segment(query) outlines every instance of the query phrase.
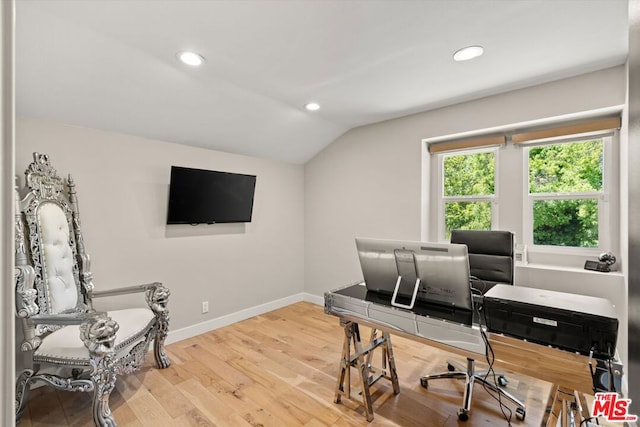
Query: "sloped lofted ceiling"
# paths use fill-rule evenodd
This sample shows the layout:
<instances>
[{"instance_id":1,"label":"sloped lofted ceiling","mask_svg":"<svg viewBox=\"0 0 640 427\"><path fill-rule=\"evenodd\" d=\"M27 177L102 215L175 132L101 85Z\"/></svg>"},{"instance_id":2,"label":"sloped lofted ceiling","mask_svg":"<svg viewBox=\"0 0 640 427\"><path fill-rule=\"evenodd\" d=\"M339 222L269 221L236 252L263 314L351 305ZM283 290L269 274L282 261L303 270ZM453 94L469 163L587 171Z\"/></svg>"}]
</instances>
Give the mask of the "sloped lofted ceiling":
<instances>
[{"instance_id":1,"label":"sloped lofted ceiling","mask_svg":"<svg viewBox=\"0 0 640 427\"><path fill-rule=\"evenodd\" d=\"M628 47L628 0L376 0L230 0L16 0L16 103L18 115L141 136L155 139L302 164L351 128L626 63ZM481 44L486 51L482 57L466 62L453 62L452 55L458 48ZM177 51L195 50L207 59L201 68L190 68L177 61ZM321 110L307 113L302 106L311 100L320 103Z\"/></svg>"}]
</instances>

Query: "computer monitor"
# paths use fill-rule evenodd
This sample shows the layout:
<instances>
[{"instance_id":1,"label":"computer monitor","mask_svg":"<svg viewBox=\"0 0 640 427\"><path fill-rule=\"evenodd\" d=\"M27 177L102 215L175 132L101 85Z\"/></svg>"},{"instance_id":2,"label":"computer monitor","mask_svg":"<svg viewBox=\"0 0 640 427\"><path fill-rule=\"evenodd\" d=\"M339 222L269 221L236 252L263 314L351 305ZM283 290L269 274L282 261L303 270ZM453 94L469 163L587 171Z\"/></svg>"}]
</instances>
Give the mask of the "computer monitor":
<instances>
[{"instance_id":1,"label":"computer monitor","mask_svg":"<svg viewBox=\"0 0 640 427\"><path fill-rule=\"evenodd\" d=\"M470 283L470 274L467 249L466 245L459 244L360 238L356 238L356 245L365 284L368 290L390 295L397 293L402 297L413 298L417 292L417 300L465 310L473 310ZM418 278L420 282L413 288Z\"/></svg>"},{"instance_id":2,"label":"computer monitor","mask_svg":"<svg viewBox=\"0 0 640 427\"><path fill-rule=\"evenodd\" d=\"M393 294L396 283L399 275L395 251L403 248L403 242L391 240L363 238L355 238L356 245L365 284L368 290L390 295ZM412 259L413 268L415 272L415 265ZM401 256L401 260L407 258ZM417 278L416 272L414 275Z\"/></svg>"},{"instance_id":3,"label":"computer monitor","mask_svg":"<svg viewBox=\"0 0 640 427\"><path fill-rule=\"evenodd\" d=\"M418 294L418 300L445 305L461 309L472 310L473 306L470 281L470 271L467 246L462 244L421 242L419 251L414 252L417 273L420 283Z\"/></svg>"}]
</instances>

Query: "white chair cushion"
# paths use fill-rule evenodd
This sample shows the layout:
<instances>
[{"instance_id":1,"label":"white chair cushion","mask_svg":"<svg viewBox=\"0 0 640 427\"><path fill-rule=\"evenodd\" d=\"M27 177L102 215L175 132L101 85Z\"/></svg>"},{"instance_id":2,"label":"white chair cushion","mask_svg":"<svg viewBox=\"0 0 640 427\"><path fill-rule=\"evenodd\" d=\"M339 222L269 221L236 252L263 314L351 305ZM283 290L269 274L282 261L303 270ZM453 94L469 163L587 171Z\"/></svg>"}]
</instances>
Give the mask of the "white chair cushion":
<instances>
[{"instance_id":1,"label":"white chair cushion","mask_svg":"<svg viewBox=\"0 0 640 427\"><path fill-rule=\"evenodd\" d=\"M78 290L73 273L73 254L69 242L70 231L66 216L60 207L53 203L45 203L38 208L38 218L41 235L42 255L42 261L46 278L46 284L49 290L50 308L49 312L54 314L75 308L78 301Z\"/></svg>"},{"instance_id":2,"label":"white chair cushion","mask_svg":"<svg viewBox=\"0 0 640 427\"><path fill-rule=\"evenodd\" d=\"M79 325L70 325L62 328L45 337L39 347L34 353L34 361L46 361L47 359L60 360L82 364L88 364L89 353L80 338ZM116 349L126 347L148 330L155 317L153 312L147 308L131 308L133 309L116 310L106 313L118 323L119 327L114 345Z\"/></svg>"}]
</instances>

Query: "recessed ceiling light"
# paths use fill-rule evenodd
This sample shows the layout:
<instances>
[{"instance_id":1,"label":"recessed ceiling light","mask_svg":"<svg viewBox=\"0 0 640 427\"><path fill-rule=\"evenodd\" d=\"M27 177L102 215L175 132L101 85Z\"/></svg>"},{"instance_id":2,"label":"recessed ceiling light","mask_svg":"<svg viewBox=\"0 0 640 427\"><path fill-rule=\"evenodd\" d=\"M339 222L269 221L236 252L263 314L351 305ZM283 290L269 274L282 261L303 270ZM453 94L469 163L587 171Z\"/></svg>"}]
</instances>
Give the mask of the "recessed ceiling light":
<instances>
[{"instance_id":1,"label":"recessed ceiling light","mask_svg":"<svg viewBox=\"0 0 640 427\"><path fill-rule=\"evenodd\" d=\"M204 62L204 57L196 53L188 51L184 51L177 54L178 58L184 63L191 66L201 66Z\"/></svg>"},{"instance_id":2,"label":"recessed ceiling light","mask_svg":"<svg viewBox=\"0 0 640 427\"><path fill-rule=\"evenodd\" d=\"M309 111L316 111L320 109L320 105L319 104L314 102L311 102L304 105L305 109Z\"/></svg>"},{"instance_id":3,"label":"recessed ceiling light","mask_svg":"<svg viewBox=\"0 0 640 427\"><path fill-rule=\"evenodd\" d=\"M473 59L482 55L484 51L483 47L478 45L471 46L465 47L459 50L454 53L453 57L455 61L465 61Z\"/></svg>"}]
</instances>

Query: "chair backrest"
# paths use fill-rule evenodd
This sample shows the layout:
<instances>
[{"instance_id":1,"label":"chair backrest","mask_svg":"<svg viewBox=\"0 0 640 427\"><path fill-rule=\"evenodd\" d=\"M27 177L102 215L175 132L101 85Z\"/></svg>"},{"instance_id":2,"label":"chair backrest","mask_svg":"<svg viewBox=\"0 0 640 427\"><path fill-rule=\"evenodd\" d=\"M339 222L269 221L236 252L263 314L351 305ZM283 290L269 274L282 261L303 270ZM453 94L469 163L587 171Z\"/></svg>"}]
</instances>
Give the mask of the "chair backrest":
<instances>
[{"instance_id":1,"label":"chair backrest","mask_svg":"<svg viewBox=\"0 0 640 427\"><path fill-rule=\"evenodd\" d=\"M472 277L472 286L483 293L498 283L513 285L514 269L514 236L510 231L492 230L452 230L451 237L451 243L467 244L468 249L470 270Z\"/></svg>"},{"instance_id":2,"label":"chair backrest","mask_svg":"<svg viewBox=\"0 0 640 427\"><path fill-rule=\"evenodd\" d=\"M21 200L17 200L16 229L16 266L32 266L34 275L35 303L40 314L55 314L87 311L90 307L89 294L92 289L91 274L88 270L89 258L84 249L74 184L70 176L67 180L58 177L55 169L50 165L48 156L34 152L34 159L25 172L27 193ZM20 317L29 317L20 313L20 303L28 305L30 291L17 286L17 307ZM40 335L57 327L43 325L39 325L36 335ZM32 309L28 314L34 314Z\"/></svg>"}]
</instances>

